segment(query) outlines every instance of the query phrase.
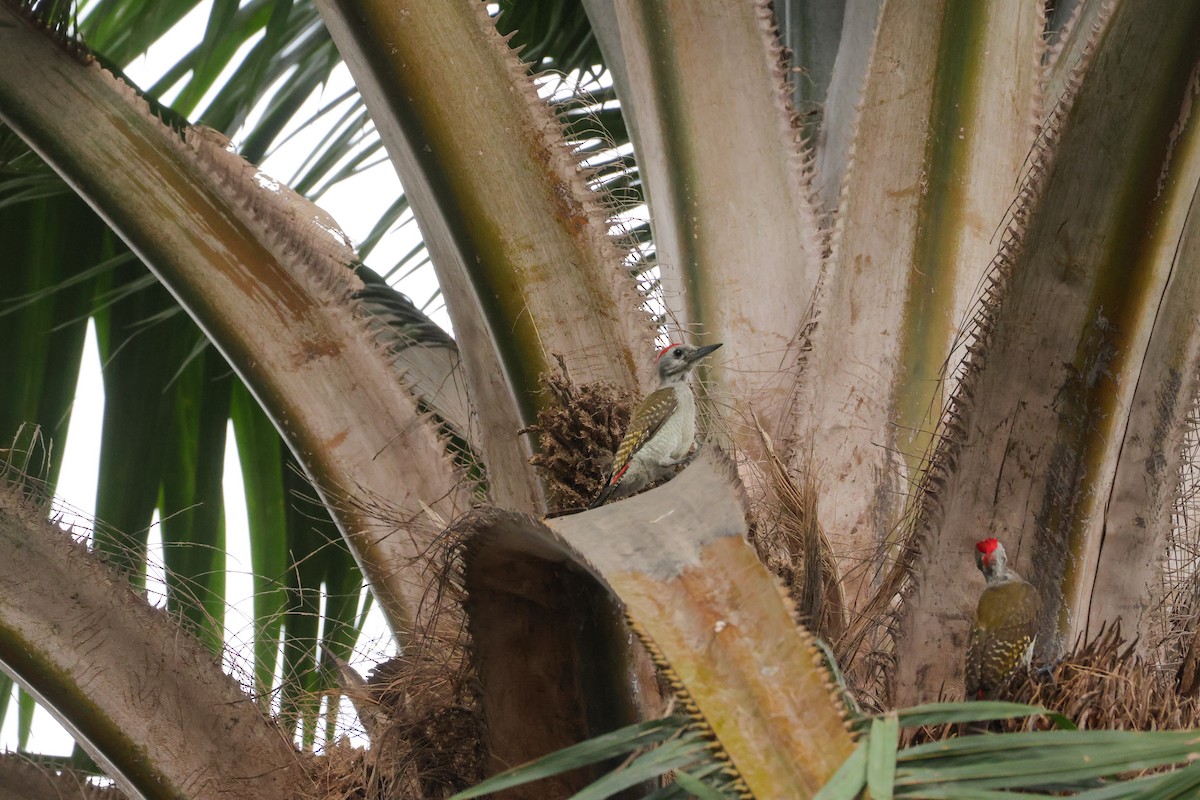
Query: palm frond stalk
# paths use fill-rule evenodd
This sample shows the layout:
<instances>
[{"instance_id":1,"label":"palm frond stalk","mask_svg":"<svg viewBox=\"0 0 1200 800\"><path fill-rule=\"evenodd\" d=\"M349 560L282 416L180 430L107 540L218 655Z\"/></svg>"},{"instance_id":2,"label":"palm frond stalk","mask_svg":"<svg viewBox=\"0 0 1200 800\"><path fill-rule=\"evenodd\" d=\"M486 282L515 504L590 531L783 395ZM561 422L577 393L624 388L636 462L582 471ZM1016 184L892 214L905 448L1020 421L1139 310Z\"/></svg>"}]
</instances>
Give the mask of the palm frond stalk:
<instances>
[{"instance_id":1,"label":"palm frond stalk","mask_svg":"<svg viewBox=\"0 0 1200 800\"><path fill-rule=\"evenodd\" d=\"M655 666L692 727L661 755L679 774L650 797L749 791L761 796L991 796L1013 787L1045 792L1181 760L1195 734L975 736L899 750L904 727L997 717L1003 708L887 710L960 692L963 630L978 591L969 544L995 535L1045 599L1038 637L1041 658L1120 617L1139 638L1134 655L1181 657L1192 632L1185 486L1194 484L1199 358L1192 202L1200 182L1193 109L1200 72L1200 10L1178 3L1150 16L1132 1L968 5L937 0L861 0L822 20L828 41L804 40L790 21L810 17L804 3L587 2L588 27L577 4L503 4L502 35L485 3L214 2L202 38L144 97L114 75L180 18L188 2L138 18L134 0L98 0L77 23L65 3L0 3L0 236L20 242L0 324L31 358L2 368L14 387L0 422L17 432L23 416L59 434L89 312L95 319L110 391L135 395L107 412L102 512L125 531L97 531L92 545L139 589L153 510L178 512L164 527L169 607L212 652L221 646L225 574L219 464L230 417L255 501L255 715L267 710L279 671L284 729L312 745L321 669L344 661L362 621L358 595L365 579L403 648L386 692L402 747L372 742L405 766L372 785L379 763L329 747L324 785L341 787L359 769L364 789L441 796L463 787L437 778L450 762L494 772L618 727L634 738L663 734ZM269 181L255 165L343 55L359 88L311 113L338 119L293 180L316 196L387 153L408 194L388 200L366 248L411 212L426 239L399 260L402 270L430 259L456 333L452 341L367 269L331 219L298 192ZM702 384L703 455L664 486L596 510L539 521L551 502L584 501L623 398L645 393L655 335L726 342ZM625 789L655 778L653 755L601 777L625 743L609 739L581 773L544 773L557 795ZM553 107L537 96L542 66L596 74L597 53L611 69L621 120L605 85ZM92 701L67 663L49 653L38 664L59 686L47 701L81 730ZM131 720L84 739L131 786L149 785L120 758L143 722ZM745 539L772 554L790 531L804 540L772 578ZM1189 767L1128 784L1165 793L1194 785ZM833 641L823 647L796 625L790 594ZM199 108L242 44L250 52L214 102ZM109 234L24 147L27 143L106 223ZM987 760L1009 746L1030 769L999 771ZM467 737L430 759L432 730ZM69 223L88 235L76 252L53 234ZM15 630L20 597L0 606L0 629ZM312 525L294 495L316 492L321 509ZM241 159L224 139L251 118ZM1118 798L1127 788L1112 782L1081 796ZM280 788L318 763L277 770ZM797 50L790 63L775 34L781 22ZM41 680L27 664L13 672L30 689ZM153 779L174 787L166 766L152 764ZM555 441L535 457L534 431ZM633 138L605 151L614 131ZM545 796L511 784L511 797Z\"/></svg>"}]
</instances>

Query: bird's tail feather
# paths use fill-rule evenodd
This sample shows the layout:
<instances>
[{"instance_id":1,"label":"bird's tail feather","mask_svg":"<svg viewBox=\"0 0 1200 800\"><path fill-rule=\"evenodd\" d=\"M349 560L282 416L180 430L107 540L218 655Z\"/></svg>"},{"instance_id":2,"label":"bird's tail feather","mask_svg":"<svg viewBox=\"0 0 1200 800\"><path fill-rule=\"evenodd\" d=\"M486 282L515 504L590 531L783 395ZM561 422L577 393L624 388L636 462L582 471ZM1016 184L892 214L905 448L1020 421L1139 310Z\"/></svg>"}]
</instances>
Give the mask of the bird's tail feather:
<instances>
[{"instance_id":1,"label":"bird's tail feather","mask_svg":"<svg viewBox=\"0 0 1200 800\"><path fill-rule=\"evenodd\" d=\"M606 503L612 496L615 492L616 488L616 483L608 482L602 489L597 496L588 507L590 510L596 508Z\"/></svg>"}]
</instances>

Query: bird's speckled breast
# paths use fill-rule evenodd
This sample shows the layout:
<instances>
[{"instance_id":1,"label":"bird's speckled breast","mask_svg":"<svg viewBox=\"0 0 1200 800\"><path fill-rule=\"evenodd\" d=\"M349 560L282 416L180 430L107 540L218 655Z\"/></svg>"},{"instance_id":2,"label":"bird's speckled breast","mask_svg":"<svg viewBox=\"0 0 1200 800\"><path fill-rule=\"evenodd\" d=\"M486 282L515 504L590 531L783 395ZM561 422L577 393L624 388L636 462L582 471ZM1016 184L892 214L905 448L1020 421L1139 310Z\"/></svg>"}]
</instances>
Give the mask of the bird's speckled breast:
<instances>
[{"instance_id":1,"label":"bird's speckled breast","mask_svg":"<svg viewBox=\"0 0 1200 800\"><path fill-rule=\"evenodd\" d=\"M695 439L695 398L689 386L685 383L673 387L678 405L675 412L664 422L662 426L644 446L643 451L651 461L659 463L677 461L687 455Z\"/></svg>"}]
</instances>

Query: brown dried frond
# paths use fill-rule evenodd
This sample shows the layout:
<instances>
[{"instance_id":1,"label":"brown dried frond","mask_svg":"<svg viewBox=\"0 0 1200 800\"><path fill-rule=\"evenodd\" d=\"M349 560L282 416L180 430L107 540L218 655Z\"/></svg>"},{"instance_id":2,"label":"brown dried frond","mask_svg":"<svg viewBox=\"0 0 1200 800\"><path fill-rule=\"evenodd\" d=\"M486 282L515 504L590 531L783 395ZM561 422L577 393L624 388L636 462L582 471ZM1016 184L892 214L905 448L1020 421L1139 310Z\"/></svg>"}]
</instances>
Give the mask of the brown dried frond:
<instances>
[{"instance_id":1,"label":"brown dried frond","mask_svg":"<svg viewBox=\"0 0 1200 800\"><path fill-rule=\"evenodd\" d=\"M622 435L627 427L637 398L633 392L605 382L574 384L560 358L561 373L546 373L541 378L544 389L552 398L538 414L536 423L523 431L534 433L538 436L538 452L529 460L545 480L550 511L557 511L585 508L598 494L603 486Z\"/></svg>"},{"instance_id":2,"label":"brown dried frond","mask_svg":"<svg viewBox=\"0 0 1200 800\"><path fill-rule=\"evenodd\" d=\"M1136 643L1122 639L1119 624L1100 630L1094 639L1077 647L1071 657L1056 665L1047 678L1036 673L1015 678L1011 689L1013 700L1042 705L1064 714L1081 728L1125 730L1155 730L1192 728L1198 724L1197 704L1180 697L1175 690L1173 676L1144 661L1137 653Z\"/></svg>"},{"instance_id":3,"label":"brown dried frond","mask_svg":"<svg viewBox=\"0 0 1200 800\"><path fill-rule=\"evenodd\" d=\"M1081 729L1146 731L1188 729L1200 726L1200 707L1194 698L1181 696L1175 687L1175 676L1138 656L1136 642L1123 639L1119 624L1104 628L1090 641L1077 643L1073 652L1049 668L1017 673L998 699L1041 706L1064 715ZM1043 716L999 722L987 730L1009 732L1050 729L1053 724ZM954 734L953 726L940 726L932 729L922 729L913 736L913 742L945 739Z\"/></svg>"},{"instance_id":4,"label":"brown dried frond","mask_svg":"<svg viewBox=\"0 0 1200 800\"><path fill-rule=\"evenodd\" d=\"M817 510L818 494L816 482L810 471L794 478L775 450L772 440L754 415L754 419L765 453L765 496L754 514L755 518L749 537L763 563L784 581L803 622L815 636L833 642L841 636L847 625L846 599L832 546L819 522Z\"/></svg>"}]
</instances>

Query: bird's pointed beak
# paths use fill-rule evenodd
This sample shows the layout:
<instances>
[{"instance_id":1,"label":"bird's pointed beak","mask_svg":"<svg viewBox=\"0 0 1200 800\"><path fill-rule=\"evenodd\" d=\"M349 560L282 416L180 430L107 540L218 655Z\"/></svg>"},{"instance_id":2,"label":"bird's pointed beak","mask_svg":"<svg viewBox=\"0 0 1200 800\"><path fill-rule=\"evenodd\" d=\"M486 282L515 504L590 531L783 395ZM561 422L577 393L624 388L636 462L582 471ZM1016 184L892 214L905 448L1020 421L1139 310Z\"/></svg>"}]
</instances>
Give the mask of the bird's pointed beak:
<instances>
[{"instance_id":1,"label":"bird's pointed beak","mask_svg":"<svg viewBox=\"0 0 1200 800\"><path fill-rule=\"evenodd\" d=\"M693 363L697 362L716 350L721 347L723 343L719 343L711 345L698 348L686 357L688 361Z\"/></svg>"}]
</instances>

